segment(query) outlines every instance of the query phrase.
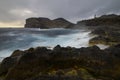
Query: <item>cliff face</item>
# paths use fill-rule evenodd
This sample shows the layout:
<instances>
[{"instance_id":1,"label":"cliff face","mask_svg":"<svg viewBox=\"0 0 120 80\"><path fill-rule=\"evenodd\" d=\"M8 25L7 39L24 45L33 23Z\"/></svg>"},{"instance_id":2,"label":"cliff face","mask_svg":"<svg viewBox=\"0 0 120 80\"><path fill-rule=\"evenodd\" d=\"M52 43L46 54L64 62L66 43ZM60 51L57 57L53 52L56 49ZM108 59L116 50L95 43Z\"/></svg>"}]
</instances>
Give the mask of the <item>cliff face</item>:
<instances>
[{"instance_id":1,"label":"cliff face","mask_svg":"<svg viewBox=\"0 0 120 80\"><path fill-rule=\"evenodd\" d=\"M30 18L26 19L25 29L26 28L42 28L40 29L47 28L64 28L69 27L67 26L74 24L62 18L58 18L53 20L51 20L47 18L41 18L43 17L39 18Z\"/></svg>"},{"instance_id":2,"label":"cliff face","mask_svg":"<svg viewBox=\"0 0 120 80\"><path fill-rule=\"evenodd\" d=\"M120 24L120 15L111 14L109 15L103 15L99 17L94 17L96 18L80 21L78 21L77 24L74 24L68 21L63 18L59 18L52 20L51 20L47 18L39 17L41 18L30 18L26 19L25 29L26 28L42 28L40 29L45 28L81 28L81 26L86 27L84 28L88 27L90 29L96 28L98 26L119 26Z\"/></svg>"},{"instance_id":3,"label":"cliff face","mask_svg":"<svg viewBox=\"0 0 120 80\"><path fill-rule=\"evenodd\" d=\"M40 29L45 28L81 28L82 26L86 28L87 26L89 29L93 29L97 27L98 26L119 26L120 24L120 15L110 14L108 15L103 15L99 17L94 17L96 18L86 20L78 21L77 24L74 24L68 21L63 18L59 18L52 20L51 20L47 18L39 17L41 18L30 18L26 19L25 29L26 28L42 28Z\"/></svg>"},{"instance_id":4,"label":"cliff face","mask_svg":"<svg viewBox=\"0 0 120 80\"><path fill-rule=\"evenodd\" d=\"M109 15L103 15L99 17L95 17L95 18L81 21L78 21L77 24L78 25L93 26L111 26L111 25L115 26L118 25L116 26L120 25L120 16L119 15L111 14Z\"/></svg>"}]
</instances>

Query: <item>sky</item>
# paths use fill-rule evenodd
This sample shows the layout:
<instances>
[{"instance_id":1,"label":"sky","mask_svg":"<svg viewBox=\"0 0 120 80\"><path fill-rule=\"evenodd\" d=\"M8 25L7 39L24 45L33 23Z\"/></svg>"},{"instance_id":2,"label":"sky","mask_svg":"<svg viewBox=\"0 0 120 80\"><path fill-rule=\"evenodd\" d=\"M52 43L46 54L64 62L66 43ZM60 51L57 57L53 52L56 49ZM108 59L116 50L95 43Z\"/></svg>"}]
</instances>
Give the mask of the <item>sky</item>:
<instances>
[{"instance_id":1,"label":"sky","mask_svg":"<svg viewBox=\"0 0 120 80\"><path fill-rule=\"evenodd\" d=\"M86 19L92 18L95 14L98 16L108 14L120 14L120 0L0 0L0 27L24 27L25 21L26 18L35 17L48 17L46 18L54 19L60 17L64 18L70 21L75 23L76 22L81 20Z\"/></svg>"}]
</instances>

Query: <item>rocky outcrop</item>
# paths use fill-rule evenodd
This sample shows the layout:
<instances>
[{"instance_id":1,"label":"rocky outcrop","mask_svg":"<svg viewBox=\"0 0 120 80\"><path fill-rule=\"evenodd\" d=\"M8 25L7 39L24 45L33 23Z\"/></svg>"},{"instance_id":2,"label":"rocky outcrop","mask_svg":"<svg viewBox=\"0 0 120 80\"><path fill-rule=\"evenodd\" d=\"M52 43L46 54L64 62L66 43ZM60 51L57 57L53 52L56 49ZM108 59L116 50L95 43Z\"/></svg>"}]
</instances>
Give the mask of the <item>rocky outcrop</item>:
<instances>
[{"instance_id":1,"label":"rocky outcrop","mask_svg":"<svg viewBox=\"0 0 120 80\"><path fill-rule=\"evenodd\" d=\"M108 15L103 15L99 17L96 17L91 19L79 21L78 20L77 24L74 24L68 21L63 18L59 18L52 20L51 20L47 18L42 17L38 18L30 18L26 19L25 29L26 28L42 28L40 29L49 28L76 28L76 29L80 28L84 28L93 29L97 28L101 26L118 26L120 25L119 21L120 23L120 15L110 14Z\"/></svg>"},{"instance_id":2,"label":"rocky outcrop","mask_svg":"<svg viewBox=\"0 0 120 80\"><path fill-rule=\"evenodd\" d=\"M1 64L0 67L0 76L6 80L59 80L57 79L62 80L119 80L120 76L120 71L119 66L120 68L120 62L119 64L120 58L115 55L119 55L118 51L120 50L120 46L118 45L111 47L105 50L101 50L96 46L89 47L85 48L78 48L66 47L62 47L58 45L52 50L48 49L44 47L31 48L28 50L22 51L18 50L13 53L10 57L4 59Z\"/></svg>"},{"instance_id":3,"label":"rocky outcrop","mask_svg":"<svg viewBox=\"0 0 120 80\"><path fill-rule=\"evenodd\" d=\"M79 21L78 20L77 25L81 26L80 25L88 27L90 29L91 29L101 26L119 26L120 24L120 15L111 14L109 15L103 15L99 17L95 17L95 18L81 21Z\"/></svg>"},{"instance_id":4,"label":"rocky outcrop","mask_svg":"<svg viewBox=\"0 0 120 80\"><path fill-rule=\"evenodd\" d=\"M114 26L107 26L103 27L104 26L97 28L90 33L94 34L99 36L92 38L89 42L89 43L94 45L95 44L99 44L112 45L120 44L120 29L118 25L118 27Z\"/></svg>"},{"instance_id":5,"label":"rocky outcrop","mask_svg":"<svg viewBox=\"0 0 120 80\"><path fill-rule=\"evenodd\" d=\"M25 29L26 28L42 28L40 29L49 28L64 28L69 27L67 26L74 24L68 21L63 18L59 18L52 20L51 20L47 18L39 17L41 18L30 18L26 19Z\"/></svg>"},{"instance_id":6,"label":"rocky outcrop","mask_svg":"<svg viewBox=\"0 0 120 80\"><path fill-rule=\"evenodd\" d=\"M120 15L110 14L108 15L103 15L99 17L94 17L96 18L86 20L80 21L73 27L76 28L74 27L78 28L81 27L89 29L93 32L90 33L98 36L93 38L89 41L90 45L100 44L111 45L115 45L120 44Z\"/></svg>"}]
</instances>

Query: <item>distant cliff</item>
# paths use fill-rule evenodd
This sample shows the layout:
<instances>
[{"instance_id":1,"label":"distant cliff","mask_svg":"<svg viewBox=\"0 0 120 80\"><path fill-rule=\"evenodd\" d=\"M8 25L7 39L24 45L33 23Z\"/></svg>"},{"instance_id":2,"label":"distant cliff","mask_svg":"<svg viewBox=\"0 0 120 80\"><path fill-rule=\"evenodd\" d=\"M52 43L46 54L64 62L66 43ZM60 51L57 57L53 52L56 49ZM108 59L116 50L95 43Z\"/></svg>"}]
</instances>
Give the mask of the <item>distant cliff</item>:
<instances>
[{"instance_id":1,"label":"distant cliff","mask_svg":"<svg viewBox=\"0 0 120 80\"><path fill-rule=\"evenodd\" d=\"M96 18L85 20L79 21L78 20L77 25L92 26L116 26L120 25L120 15L110 14L108 15L103 15L99 17L94 17Z\"/></svg>"},{"instance_id":2,"label":"distant cliff","mask_svg":"<svg viewBox=\"0 0 120 80\"><path fill-rule=\"evenodd\" d=\"M25 29L26 28L42 28L40 29L49 28L77 28L86 27L84 28L88 27L90 29L96 28L98 26L119 26L120 24L120 15L112 14L108 14L110 15L103 15L99 17L96 17L91 19L79 21L78 20L77 24L74 24L68 21L63 18L59 18L52 20L51 20L48 18L41 17L37 18L30 18L26 19Z\"/></svg>"},{"instance_id":3,"label":"distant cliff","mask_svg":"<svg viewBox=\"0 0 120 80\"><path fill-rule=\"evenodd\" d=\"M40 29L49 28L65 28L71 26L69 25L73 25L74 24L68 21L63 18L59 18L52 20L51 20L47 18L39 17L41 18L30 18L26 19L25 29L26 28L42 28Z\"/></svg>"}]
</instances>

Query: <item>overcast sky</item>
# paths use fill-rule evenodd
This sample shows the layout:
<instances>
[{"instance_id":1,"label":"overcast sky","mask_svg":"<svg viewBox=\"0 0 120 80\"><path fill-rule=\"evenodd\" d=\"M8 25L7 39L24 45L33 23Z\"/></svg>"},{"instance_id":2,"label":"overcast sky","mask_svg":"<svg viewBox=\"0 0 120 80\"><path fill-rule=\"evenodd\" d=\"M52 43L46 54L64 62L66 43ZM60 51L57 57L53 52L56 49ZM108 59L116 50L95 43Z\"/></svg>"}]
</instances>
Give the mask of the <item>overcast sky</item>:
<instances>
[{"instance_id":1,"label":"overcast sky","mask_svg":"<svg viewBox=\"0 0 120 80\"><path fill-rule=\"evenodd\" d=\"M118 14L120 13L120 0L0 0L0 25L1 27L6 26L24 26L25 19L31 17L47 17L51 19L58 18L58 17L62 17L70 21L75 22L82 19L87 19L92 17L96 14L98 16L105 14L115 13Z\"/></svg>"}]
</instances>

